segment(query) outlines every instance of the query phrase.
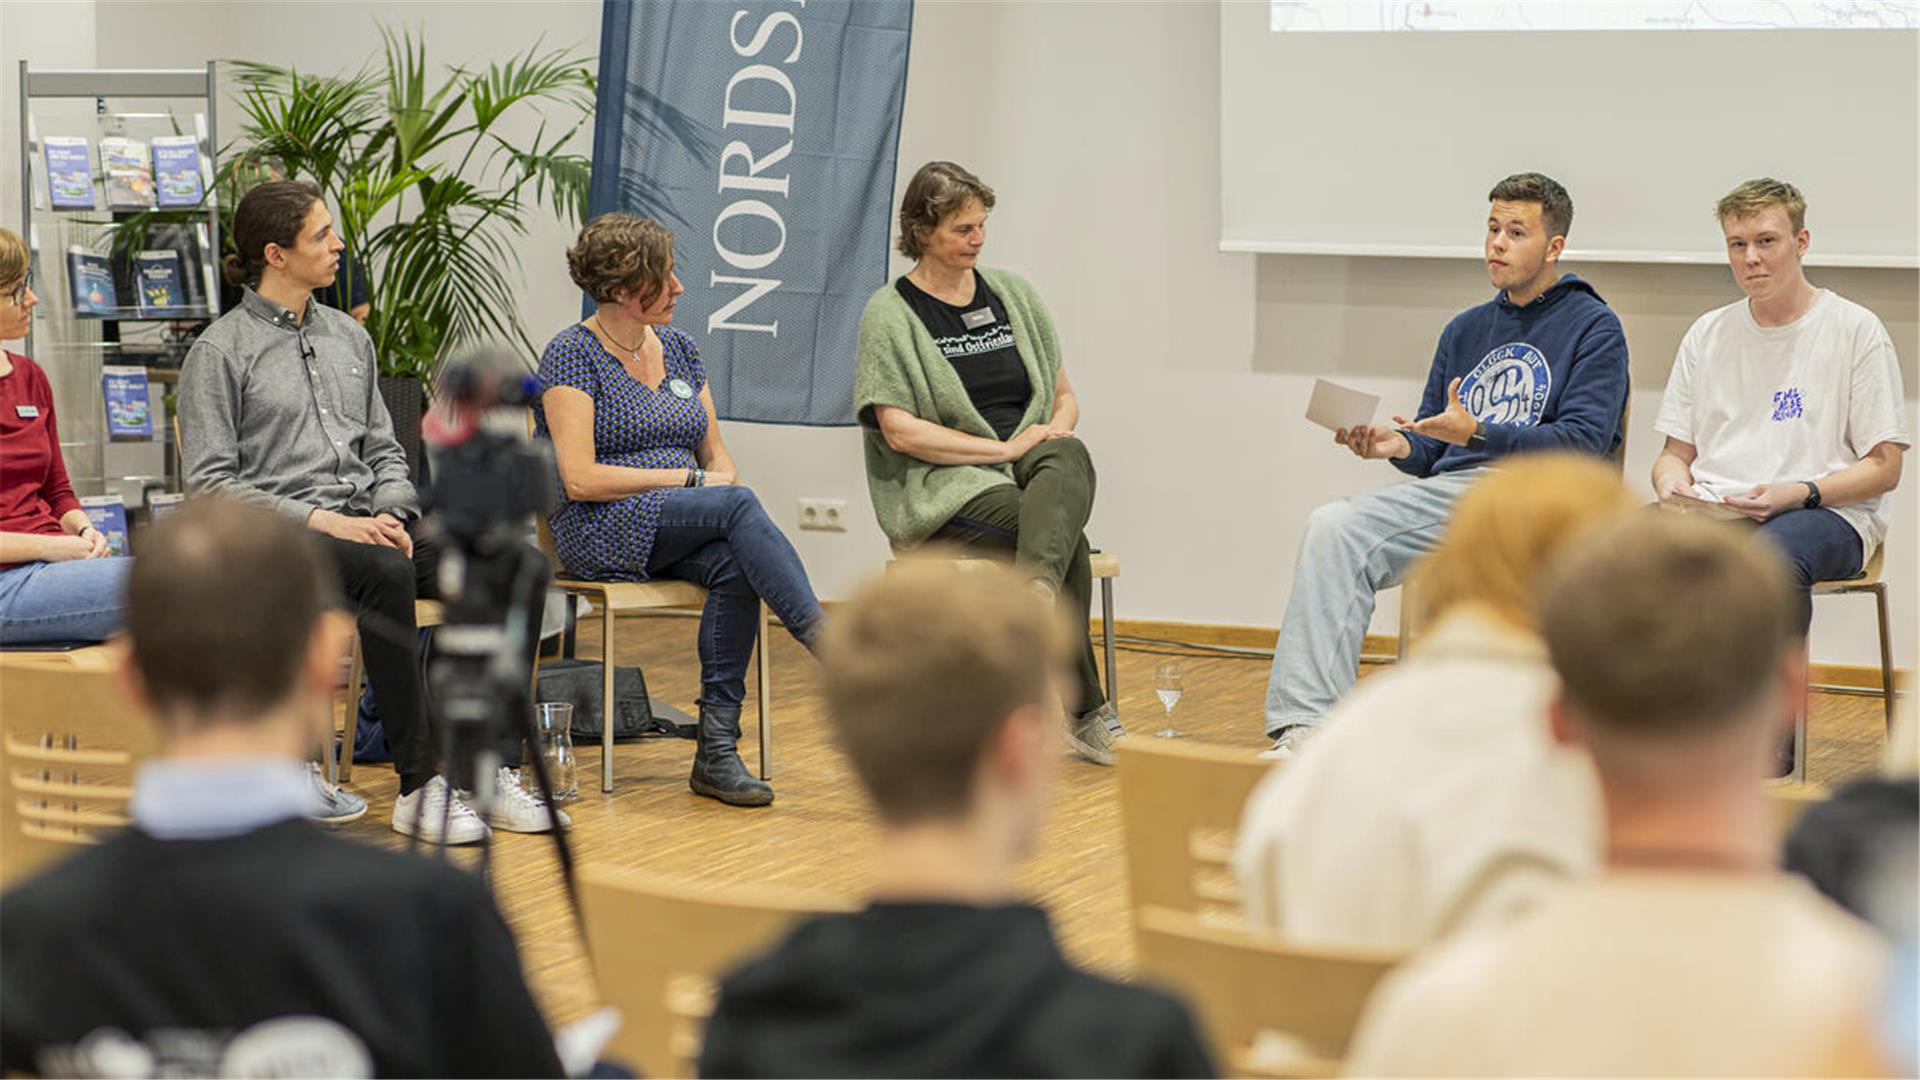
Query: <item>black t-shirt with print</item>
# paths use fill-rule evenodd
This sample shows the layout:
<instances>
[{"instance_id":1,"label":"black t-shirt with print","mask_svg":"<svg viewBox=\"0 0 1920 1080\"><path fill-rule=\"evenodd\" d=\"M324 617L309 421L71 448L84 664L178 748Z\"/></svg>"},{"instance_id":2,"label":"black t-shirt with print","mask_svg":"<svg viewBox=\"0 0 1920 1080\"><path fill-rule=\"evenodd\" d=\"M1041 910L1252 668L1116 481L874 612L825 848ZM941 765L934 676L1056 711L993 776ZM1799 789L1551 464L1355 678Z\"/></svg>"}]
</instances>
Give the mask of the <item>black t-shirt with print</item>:
<instances>
[{"instance_id":1,"label":"black t-shirt with print","mask_svg":"<svg viewBox=\"0 0 1920 1080\"><path fill-rule=\"evenodd\" d=\"M941 352L953 366L975 408L1003 442L1015 433L1031 399L1031 384L1016 345L1004 304L975 270L975 292L971 304L952 305L925 292L903 276L896 280L897 289L921 320ZM985 321L982 311L990 313L991 321Z\"/></svg>"}]
</instances>

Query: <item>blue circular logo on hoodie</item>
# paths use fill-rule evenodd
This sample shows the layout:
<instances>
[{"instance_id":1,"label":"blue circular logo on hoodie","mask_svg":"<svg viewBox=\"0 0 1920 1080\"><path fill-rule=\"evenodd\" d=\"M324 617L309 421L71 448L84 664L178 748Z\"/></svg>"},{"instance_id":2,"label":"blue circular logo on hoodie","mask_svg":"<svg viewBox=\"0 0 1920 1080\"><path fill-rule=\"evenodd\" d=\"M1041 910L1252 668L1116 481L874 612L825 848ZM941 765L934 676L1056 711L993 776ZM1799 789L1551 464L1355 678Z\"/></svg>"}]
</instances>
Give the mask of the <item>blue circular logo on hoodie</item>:
<instances>
[{"instance_id":1,"label":"blue circular logo on hoodie","mask_svg":"<svg viewBox=\"0 0 1920 1080\"><path fill-rule=\"evenodd\" d=\"M1528 343L1508 343L1491 350L1462 381L1459 392L1463 405L1475 418L1489 424L1538 424L1542 418L1551 387L1551 371L1542 352Z\"/></svg>"}]
</instances>

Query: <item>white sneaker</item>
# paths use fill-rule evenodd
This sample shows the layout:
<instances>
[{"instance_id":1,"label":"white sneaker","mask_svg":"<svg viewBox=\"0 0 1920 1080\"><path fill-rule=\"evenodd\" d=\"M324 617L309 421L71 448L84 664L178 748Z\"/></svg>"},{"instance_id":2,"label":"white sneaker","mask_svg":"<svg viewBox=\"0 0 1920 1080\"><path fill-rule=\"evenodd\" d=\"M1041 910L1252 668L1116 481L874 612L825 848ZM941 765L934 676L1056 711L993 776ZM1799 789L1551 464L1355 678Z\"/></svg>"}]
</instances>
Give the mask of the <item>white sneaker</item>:
<instances>
[{"instance_id":1,"label":"white sneaker","mask_svg":"<svg viewBox=\"0 0 1920 1080\"><path fill-rule=\"evenodd\" d=\"M519 833L539 833L549 831L551 824L546 800L527 789L518 771L503 765L497 768L494 805L487 809L486 822L494 828ZM570 828L571 822L565 811L556 811L554 815L561 829Z\"/></svg>"},{"instance_id":2,"label":"white sneaker","mask_svg":"<svg viewBox=\"0 0 1920 1080\"><path fill-rule=\"evenodd\" d=\"M1272 747L1257 756L1264 760L1287 760L1296 757L1308 741L1319 732L1316 724L1293 724L1284 727L1276 738Z\"/></svg>"},{"instance_id":3,"label":"white sneaker","mask_svg":"<svg viewBox=\"0 0 1920 1080\"><path fill-rule=\"evenodd\" d=\"M456 795L450 794L446 780L441 776L435 776L424 786L396 799L391 826L396 831L432 843L440 843L442 822L446 822L446 844L463 844L479 842L490 834L487 824Z\"/></svg>"}]
</instances>

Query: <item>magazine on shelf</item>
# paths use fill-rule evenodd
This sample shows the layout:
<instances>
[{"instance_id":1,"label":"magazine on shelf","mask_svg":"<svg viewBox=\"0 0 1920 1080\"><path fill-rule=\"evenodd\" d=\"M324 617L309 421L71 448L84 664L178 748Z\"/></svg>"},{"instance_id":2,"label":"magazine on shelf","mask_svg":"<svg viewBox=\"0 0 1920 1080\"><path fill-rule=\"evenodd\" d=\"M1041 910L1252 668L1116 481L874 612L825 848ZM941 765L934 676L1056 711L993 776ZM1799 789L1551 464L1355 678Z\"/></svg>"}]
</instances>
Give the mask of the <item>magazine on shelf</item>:
<instances>
[{"instance_id":1,"label":"magazine on shelf","mask_svg":"<svg viewBox=\"0 0 1920 1080\"><path fill-rule=\"evenodd\" d=\"M201 204L203 193L201 168L197 137L189 135L155 137L152 141L152 162L158 207L195 207Z\"/></svg>"},{"instance_id":2,"label":"magazine on shelf","mask_svg":"<svg viewBox=\"0 0 1920 1080\"><path fill-rule=\"evenodd\" d=\"M148 389L147 368L134 366L104 366L102 370L103 393L107 414L109 437L115 439L151 439L154 433Z\"/></svg>"},{"instance_id":3,"label":"magazine on shelf","mask_svg":"<svg viewBox=\"0 0 1920 1080\"><path fill-rule=\"evenodd\" d=\"M110 555L123 556L128 553L128 516L124 502L119 495L80 497L79 502L90 518L94 527L107 538Z\"/></svg>"},{"instance_id":4,"label":"magazine on shelf","mask_svg":"<svg viewBox=\"0 0 1920 1080\"><path fill-rule=\"evenodd\" d=\"M138 289L137 306L141 316L162 316L178 312L186 306L180 253L170 250L149 250L139 252L135 257L135 275Z\"/></svg>"},{"instance_id":5,"label":"magazine on shelf","mask_svg":"<svg viewBox=\"0 0 1920 1080\"><path fill-rule=\"evenodd\" d=\"M102 136L99 147L101 170L105 177L108 210L133 210L149 208L155 205L154 181L149 147L145 141L115 136Z\"/></svg>"},{"instance_id":6,"label":"magazine on shelf","mask_svg":"<svg viewBox=\"0 0 1920 1080\"><path fill-rule=\"evenodd\" d=\"M107 257L91 252L86 247L75 245L68 250L67 261L70 295L77 315L85 317L110 317L117 314L118 300L111 266Z\"/></svg>"},{"instance_id":7,"label":"magazine on shelf","mask_svg":"<svg viewBox=\"0 0 1920 1080\"><path fill-rule=\"evenodd\" d=\"M42 140L50 203L54 210L97 209L89 142L85 137L45 136Z\"/></svg>"},{"instance_id":8,"label":"magazine on shelf","mask_svg":"<svg viewBox=\"0 0 1920 1080\"><path fill-rule=\"evenodd\" d=\"M152 522L156 524L177 510L185 500L185 493L156 493L148 496L147 503Z\"/></svg>"}]
</instances>

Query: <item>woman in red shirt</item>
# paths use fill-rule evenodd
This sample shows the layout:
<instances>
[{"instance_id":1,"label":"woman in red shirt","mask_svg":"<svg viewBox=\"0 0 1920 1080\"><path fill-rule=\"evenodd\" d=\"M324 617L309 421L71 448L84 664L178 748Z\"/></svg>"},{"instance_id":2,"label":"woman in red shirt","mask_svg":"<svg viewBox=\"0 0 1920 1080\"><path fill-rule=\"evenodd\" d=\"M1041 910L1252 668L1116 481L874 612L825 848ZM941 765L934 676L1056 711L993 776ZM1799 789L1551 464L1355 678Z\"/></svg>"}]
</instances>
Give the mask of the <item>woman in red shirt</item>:
<instances>
[{"instance_id":1,"label":"woman in red shirt","mask_svg":"<svg viewBox=\"0 0 1920 1080\"><path fill-rule=\"evenodd\" d=\"M120 625L124 603L124 579L131 560L109 557L107 539L94 527L72 491L61 456L50 387L43 371L27 357L0 349L0 644L20 645L103 640ZM26 337L37 299L29 284L30 253L17 233L0 227L0 342Z\"/></svg>"}]
</instances>

